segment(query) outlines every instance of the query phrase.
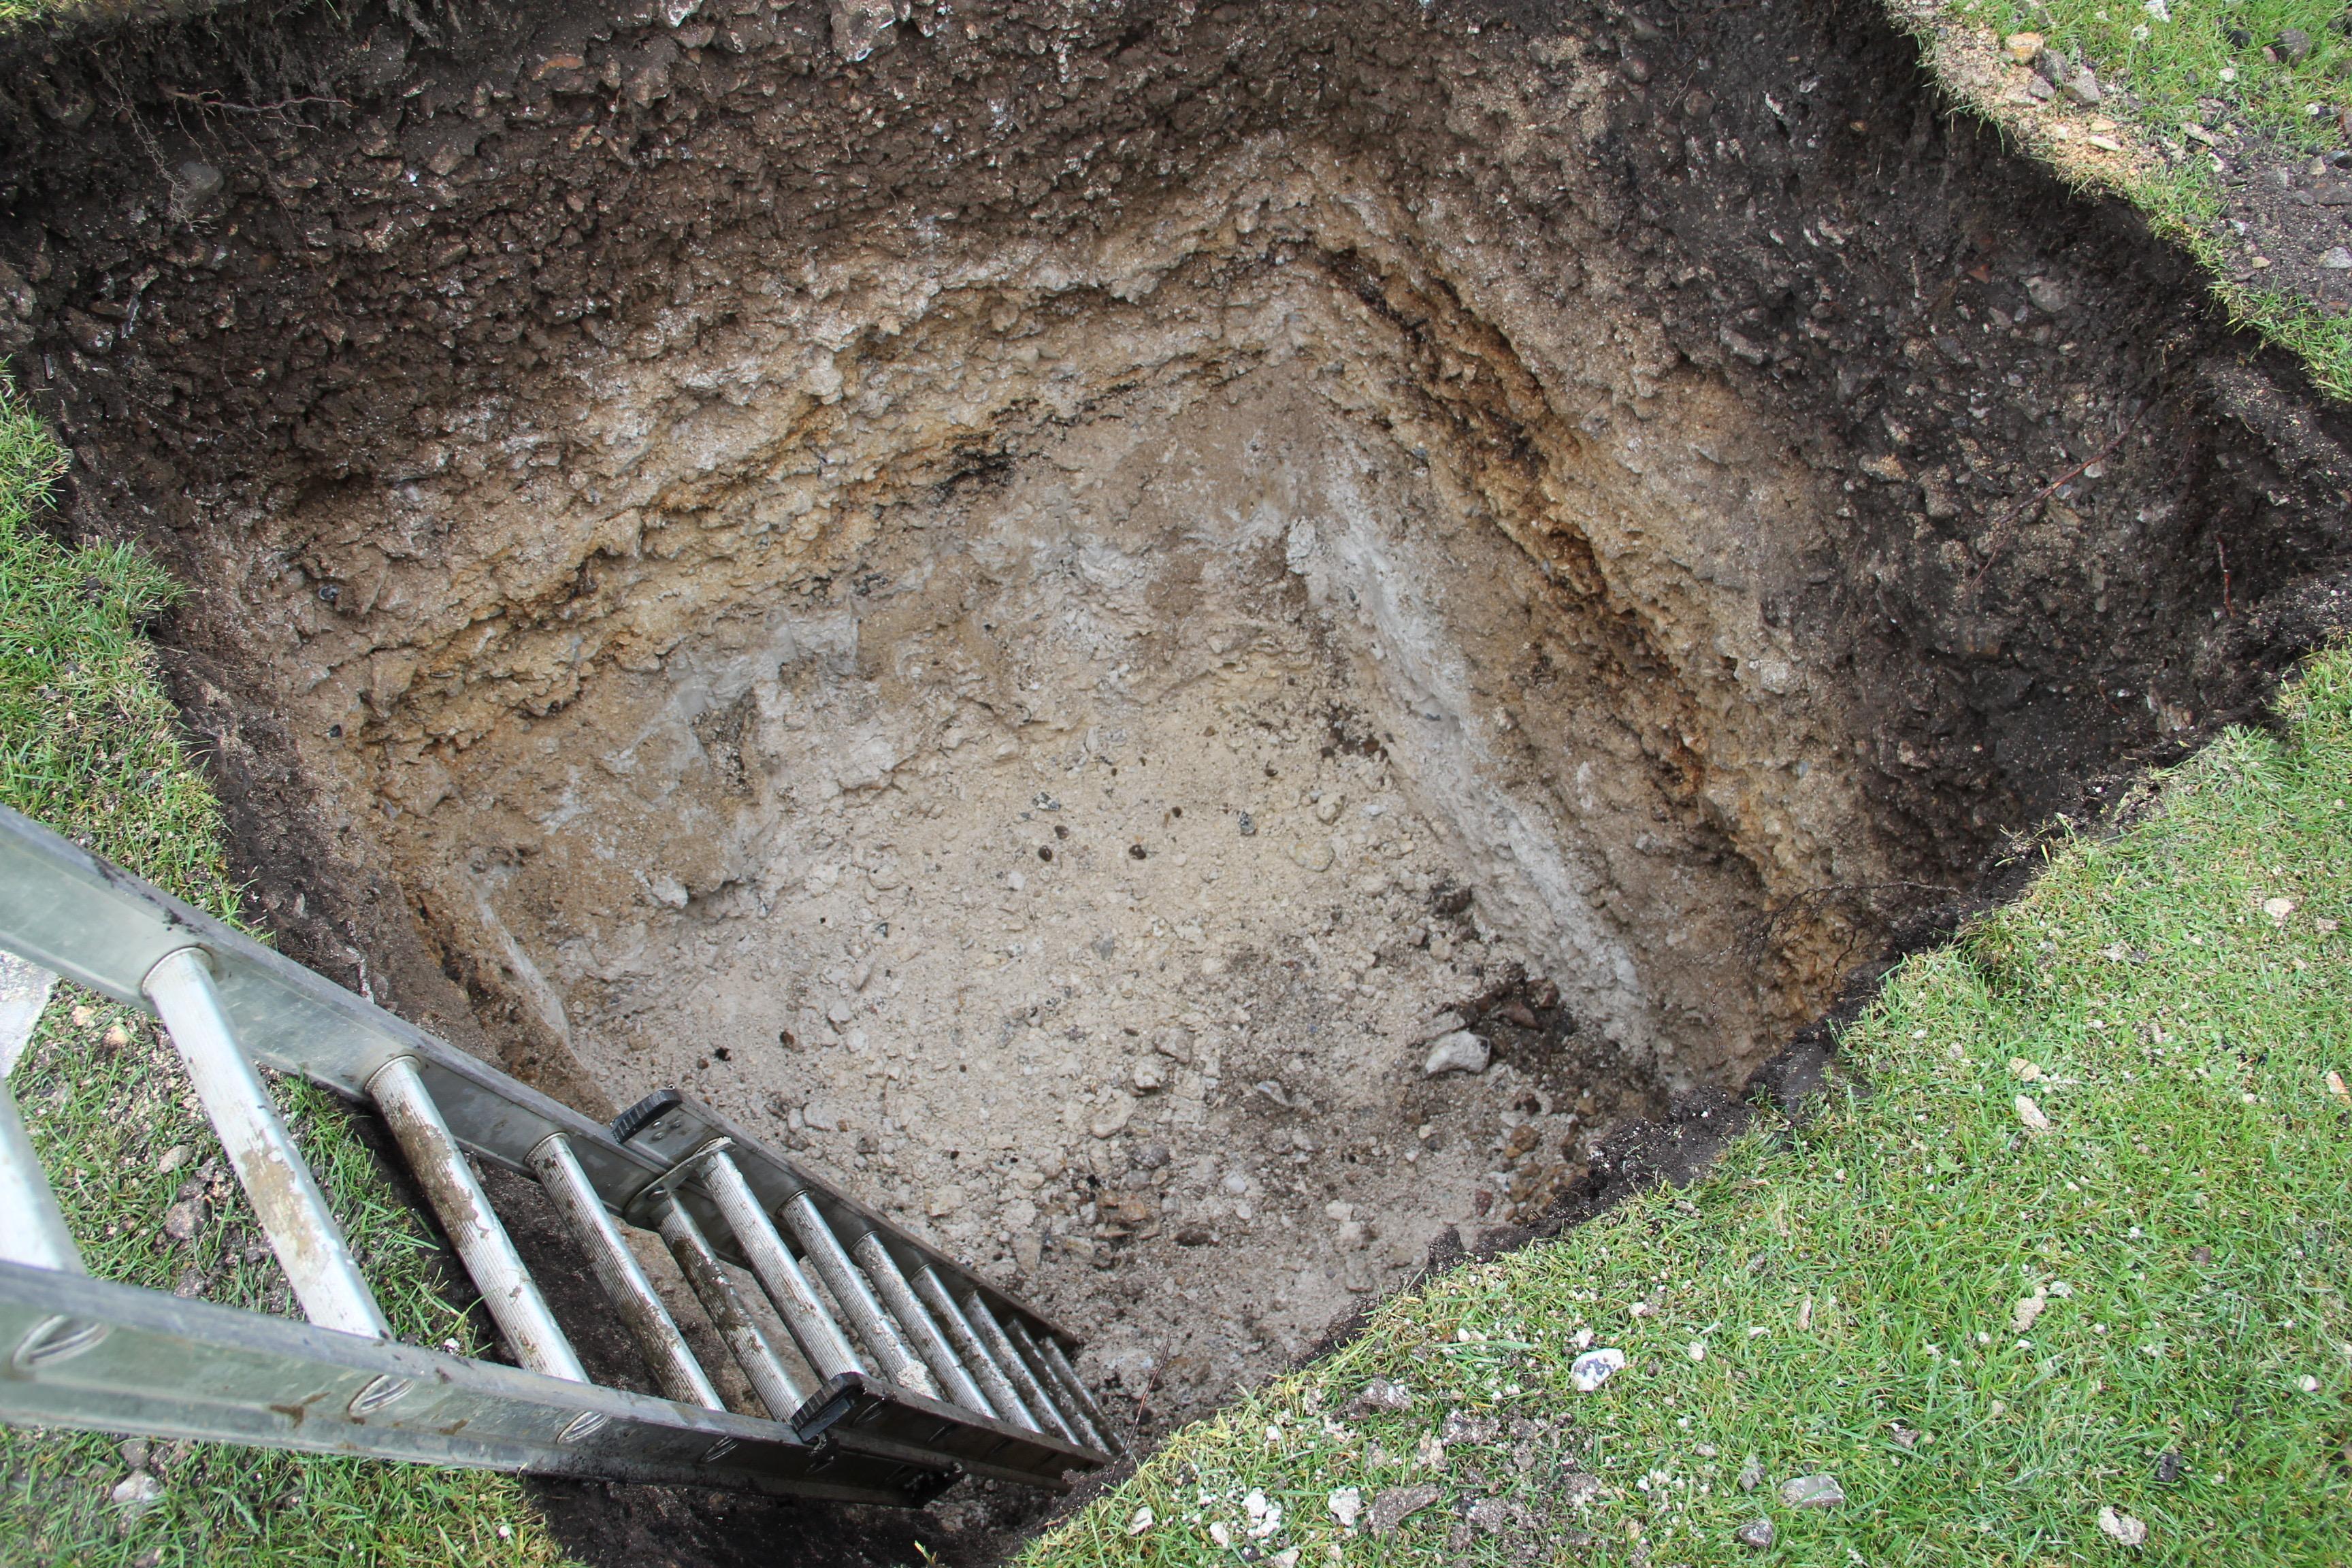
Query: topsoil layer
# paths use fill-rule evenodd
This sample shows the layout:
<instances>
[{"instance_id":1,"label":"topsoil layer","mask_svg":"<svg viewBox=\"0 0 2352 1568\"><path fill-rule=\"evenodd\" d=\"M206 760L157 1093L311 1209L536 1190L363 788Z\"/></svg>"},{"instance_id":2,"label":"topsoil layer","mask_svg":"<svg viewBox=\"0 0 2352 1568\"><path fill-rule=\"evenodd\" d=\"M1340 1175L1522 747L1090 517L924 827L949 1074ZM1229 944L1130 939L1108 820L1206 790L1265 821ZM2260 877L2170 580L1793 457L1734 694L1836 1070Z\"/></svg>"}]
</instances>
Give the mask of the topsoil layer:
<instances>
[{"instance_id":1,"label":"topsoil layer","mask_svg":"<svg viewBox=\"0 0 2352 1568\"><path fill-rule=\"evenodd\" d=\"M1941 106L1872 8L1112 5L680 0L651 7L219 9L17 38L1 85L0 339L74 447L68 526L153 548L192 590L163 634L265 917L292 952L595 1114L674 1082L751 1122L1093 1334L1086 1364L1147 1437L1304 1352L1334 1320L1486 1228L1575 1212L1612 1180L1610 1131L1748 1075L1895 951L1947 927L2021 835L2095 816L2124 777L2254 711L2279 668L2336 624L2351 470L2340 415L2201 305L2197 278L2122 210L2075 200ZM770 1551L827 1511L575 1488L550 1495L567 1542L596 1561ZM977 1552L1018 1510L974 1488L923 1531ZM898 1556L919 1529L835 1535Z\"/></svg>"}]
</instances>

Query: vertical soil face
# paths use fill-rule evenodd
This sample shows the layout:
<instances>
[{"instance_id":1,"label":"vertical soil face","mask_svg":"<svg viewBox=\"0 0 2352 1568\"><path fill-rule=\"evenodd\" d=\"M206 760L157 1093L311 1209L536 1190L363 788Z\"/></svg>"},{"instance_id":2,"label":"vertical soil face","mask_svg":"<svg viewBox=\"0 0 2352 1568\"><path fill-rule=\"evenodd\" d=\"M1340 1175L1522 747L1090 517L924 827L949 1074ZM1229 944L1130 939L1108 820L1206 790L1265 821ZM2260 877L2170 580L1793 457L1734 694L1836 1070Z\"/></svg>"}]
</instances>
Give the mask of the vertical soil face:
<instances>
[{"instance_id":1,"label":"vertical soil face","mask_svg":"<svg viewBox=\"0 0 2352 1568\"><path fill-rule=\"evenodd\" d=\"M1822 8L979 6L684 1L662 12L460 9L156 23L27 50L11 93L2 336L74 444L73 525L156 547L192 587L167 634L270 919L300 954L593 1111L674 1082L752 1123L1096 1334L1089 1359L1150 1428L1265 1373L1447 1237L1556 1211L1612 1123L1732 1088L1864 969L1965 901L2003 844L2253 708L2271 673L2329 626L2347 479L2338 416L2204 313L2186 266L1943 115L1881 23Z\"/></svg>"}]
</instances>

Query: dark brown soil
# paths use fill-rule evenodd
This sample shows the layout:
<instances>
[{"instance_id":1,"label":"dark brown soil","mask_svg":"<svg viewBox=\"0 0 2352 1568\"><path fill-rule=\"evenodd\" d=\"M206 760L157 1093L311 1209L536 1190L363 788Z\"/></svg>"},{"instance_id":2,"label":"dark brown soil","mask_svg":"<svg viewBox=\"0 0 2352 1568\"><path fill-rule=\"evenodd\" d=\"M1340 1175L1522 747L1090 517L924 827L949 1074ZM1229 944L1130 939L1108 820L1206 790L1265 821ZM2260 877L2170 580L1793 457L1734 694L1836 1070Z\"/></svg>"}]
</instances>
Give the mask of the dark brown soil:
<instances>
[{"instance_id":1,"label":"dark brown soil","mask_svg":"<svg viewBox=\"0 0 2352 1568\"><path fill-rule=\"evenodd\" d=\"M2214 315L2192 268L2121 207L2082 201L1945 107L1872 5L916 5L859 58L860 5L684 0L667 16L623 5L219 6L15 36L0 81L0 342L76 452L64 526L153 548L193 588L163 630L176 690L218 781L261 912L291 952L596 1114L612 1109L603 1082L426 890L433 868L389 807L319 758L383 753L428 731L462 784L468 748L562 713L635 655L624 647L560 690L491 667L630 608L660 550L601 546L483 615L484 653L438 685L385 675L331 731L299 676L312 646L362 668L454 603L393 602L456 558L463 527L396 538L360 521L383 495L432 491L471 510L512 500L547 440L590 481L562 438L627 365L720 350L756 311L751 284L850 253L972 256L1110 232L1172 209L1223 160L1269 138L1336 160L1405 212L1451 214L1412 255L1244 234L1168 287L1199 292L1307 268L1379 341L1475 503L1557 584L1558 646L1492 678L1507 698L1572 674L1596 728L1622 722L1656 796L1660 859L1748 891L1747 946L1714 956L1767 998L1744 1014L1784 1027L1971 905L2023 836L2097 816L2126 779L2259 712L2279 672L2344 625L2352 427L2289 364ZM928 1522L672 1493L562 1486L541 1494L564 1544L589 1562L886 1561L987 1557L1035 1506L977 1493ZM1631 558L1558 500L1666 412L1735 408L1803 502L1801 519L1727 485L1714 523L1767 565ZM1701 1160L1756 1058L1727 1051L1674 1122L1590 1144L1547 1126L1500 1201L1554 1225ZM1496 963L1465 1002L1548 1116L1595 1080L1655 1111L1658 1062L1582 1030L1549 977ZM1774 860L1777 830L1708 791L1784 741L1790 763L1852 773L1855 805L1801 878ZM871 482L875 507L986 492L1068 425L1040 395ZM1718 591L1804 664L1814 695L1785 737L1730 721L1742 661L1683 636L1689 604ZM1139 1312L1156 1253L1107 1243L1054 1285ZM1585 326L1643 342L1641 369L1576 380L1553 349ZM779 572L774 590L841 600L868 584L815 559ZM1396 1091L1402 1125L1443 1110L1435 1079ZM1704 431L1658 429L1675 463L1713 464ZM880 364L905 349L894 326L843 350ZM1064 322L1114 319L1099 298L1051 304ZM1809 1078L1827 1047L1818 1037L1773 1070ZM1137 392L1116 376L1085 390L1091 409ZM1531 773L1574 734L1528 741Z\"/></svg>"}]
</instances>

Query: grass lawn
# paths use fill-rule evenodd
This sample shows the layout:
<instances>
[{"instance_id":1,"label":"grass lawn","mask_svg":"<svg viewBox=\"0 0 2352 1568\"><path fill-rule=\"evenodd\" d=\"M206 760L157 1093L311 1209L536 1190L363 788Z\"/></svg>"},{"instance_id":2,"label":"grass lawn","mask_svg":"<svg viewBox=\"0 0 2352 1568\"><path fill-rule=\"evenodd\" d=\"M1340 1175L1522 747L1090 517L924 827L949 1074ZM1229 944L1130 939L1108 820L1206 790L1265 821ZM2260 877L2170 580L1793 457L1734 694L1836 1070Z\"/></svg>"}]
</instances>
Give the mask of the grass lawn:
<instances>
[{"instance_id":1,"label":"grass lawn","mask_svg":"<svg viewBox=\"0 0 2352 1568\"><path fill-rule=\"evenodd\" d=\"M217 809L205 781L184 754L139 626L167 604L173 588L156 567L124 548L65 550L38 530L37 516L62 458L47 433L11 396L0 395L0 798L190 900L233 919L238 901L225 862ZM548 1563L557 1557L515 1482L505 1477L186 1444L156 1445L139 1481L115 1439L0 1428L0 1564ZM171 1050L143 1015L63 985L10 1080L93 1274L291 1315L288 1291ZM474 1324L442 1300L430 1232L397 1201L335 1100L299 1083L281 1083L281 1102L401 1337L420 1343L478 1342ZM154 1500L118 1503L111 1494L127 1481Z\"/></svg>"},{"instance_id":2,"label":"grass lawn","mask_svg":"<svg viewBox=\"0 0 2352 1568\"><path fill-rule=\"evenodd\" d=\"M2229 311L2305 359L2316 381L2337 397L2352 397L2352 315L2333 316L2288 290L2263 286L2248 243L2227 224L2221 165L2242 167L2258 151L2315 156L2352 144L2342 112L2352 108L2352 36L2339 29L2347 13L2330 0L2252 0L2222 6L2200 0L1927 0L1889 5L1897 22L1919 37L1941 79L1960 99L2014 134L2079 185L2112 191L2146 211L2160 234L2189 249L2213 274L2215 292ZM2020 105L2014 89L2025 73L2008 67L2004 41L2020 34L2036 34L2053 48L2094 66L2105 97L2095 109L2071 104L2062 96L2047 106Z\"/></svg>"},{"instance_id":3,"label":"grass lawn","mask_svg":"<svg viewBox=\"0 0 2352 1568\"><path fill-rule=\"evenodd\" d=\"M1870 1090L1843 1096L1801 1134L1746 1139L1703 1184L1636 1200L1553 1243L1453 1274L1381 1308L1355 1343L1172 1441L1135 1479L1030 1549L1026 1565L1382 1563L2313 1563L2352 1558L2352 651L2318 659L2286 699L2286 738L2235 732L2168 777L2148 818L2117 838L2064 846L2027 896L1944 951L1907 963L1843 1046ZM1625 1367L1588 1394L1570 1372L1585 1346L1622 1351ZM1784 1484L1834 1476L1844 1502L1796 1507ZM1735 1531L1764 1519L1777 1539L1768 1554L1737 1542ZM1375 1378L1403 1386L1410 1402L1361 1398Z\"/></svg>"}]
</instances>

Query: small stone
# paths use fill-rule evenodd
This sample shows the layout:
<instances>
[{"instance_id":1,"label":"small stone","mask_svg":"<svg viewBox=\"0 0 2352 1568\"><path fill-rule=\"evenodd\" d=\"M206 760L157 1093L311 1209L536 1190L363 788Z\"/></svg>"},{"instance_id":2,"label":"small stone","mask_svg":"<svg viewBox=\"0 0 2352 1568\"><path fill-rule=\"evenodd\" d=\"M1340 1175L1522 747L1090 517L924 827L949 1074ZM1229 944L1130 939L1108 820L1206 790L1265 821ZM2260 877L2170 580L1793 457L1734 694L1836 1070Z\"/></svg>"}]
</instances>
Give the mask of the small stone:
<instances>
[{"instance_id":1,"label":"small stone","mask_svg":"<svg viewBox=\"0 0 2352 1568\"><path fill-rule=\"evenodd\" d=\"M200 1229L203 1218L203 1202L200 1196L173 1204L167 1211L163 1221L163 1231L173 1240L184 1243L193 1239Z\"/></svg>"},{"instance_id":2,"label":"small stone","mask_svg":"<svg viewBox=\"0 0 2352 1568\"><path fill-rule=\"evenodd\" d=\"M1215 1240L1213 1231L1205 1226L1196 1223L1181 1226L1175 1233L1174 1239L1179 1247L1194 1247L1213 1245Z\"/></svg>"},{"instance_id":3,"label":"small stone","mask_svg":"<svg viewBox=\"0 0 2352 1568\"><path fill-rule=\"evenodd\" d=\"M2019 1300L2014 1306L2012 1315L2012 1325L2016 1332L2022 1334L2031 1331L2035 1321L2047 1305L2044 1292L2038 1289L2034 1294Z\"/></svg>"},{"instance_id":4,"label":"small stone","mask_svg":"<svg viewBox=\"0 0 2352 1568\"><path fill-rule=\"evenodd\" d=\"M1241 837L1255 837L1257 832L1257 826L1253 814L1245 811L1238 814L1237 826Z\"/></svg>"},{"instance_id":5,"label":"small stone","mask_svg":"<svg viewBox=\"0 0 2352 1568\"><path fill-rule=\"evenodd\" d=\"M1572 1506L1581 1506L1597 1499L1605 1489L1601 1477L1588 1472L1571 1471L1562 1477L1559 1484L1559 1494L1562 1500Z\"/></svg>"},{"instance_id":6,"label":"small stone","mask_svg":"<svg viewBox=\"0 0 2352 1568\"><path fill-rule=\"evenodd\" d=\"M1089 1131L1096 1139L1108 1139L1125 1129L1133 1116L1136 1107L1134 1099L1124 1093L1116 1093L1109 1104L1097 1113L1089 1124Z\"/></svg>"},{"instance_id":7,"label":"small stone","mask_svg":"<svg viewBox=\"0 0 2352 1568\"><path fill-rule=\"evenodd\" d=\"M2037 1132L2051 1131L2052 1123L2032 1098L2022 1095L2015 1096L2014 1108L2019 1120L2028 1128Z\"/></svg>"},{"instance_id":8,"label":"small stone","mask_svg":"<svg viewBox=\"0 0 2352 1568\"><path fill-rule=\"evenodd\" d=\"M1376 1497L1370 1510L1370 1527L1374 1535L1389 1534L1407 1517L1436 1501L1441 1494L1437 1487L1430 1484L1385 1489Z\"/></svg>"},{"instance_id":9,"label":"small stone","mask_svg":"<svg viewBox=\"0 0 2352 1568\"><path fill-rule=\"evenodd\" d=\"M2043 36L2032 32L2019 32L2009 36L2004 41L2004 49L2013 62L2021 65L2031 64L2041 53L2044 46Z\"/></svg>"},{"instance_id":10,"label":"small stone","mask_svg":"<svg viewBox=\"0 0 2352 1568\"><path fill-rule=\"evenodd\" d=\"M130 1029L121 1023L118 1022L108 1028L102 1037L102 1043L110 1049L120 1050L129 1046L132 1037Z\"/></svg>"},{"instance_id":11,"label":"small stone","mask_svg":"<svg viewBox=\"0 0 2352 1568\"><path fill-rule=\"evenodd\" d=\"M2281 59L2289 63L2300 63L2309 57L2312 46L2309 35L2302 29L2289 27L2283 30L2278 36L2273 47Z\"/></svg>"},{"instance_id":12,"label":"small stone","mask_svg":"<svg viewBox=\"0 0 2352 1568\"><path fill-rule=\"evenodd\" d=\"M2044 78L2037 75L2029 79L2026 90L2029 97L2038 102L2045 102L2056 97L2059 89Z\"/></svg>"},{"instance_id":13,"label":"small stone","mask_svg":"<svg viewBox=\"0 0 2352 1568\"><path fill-rule=\"evenodd\" d=\"M2184 1461L2179 1452L2168 1451L2159 1456L2154 1466L2154 1477L2158 1484L2168 1486L2176 1485L2184 1470Z\"/></svg>"},{"instance_id":14,"label":"small stone","mask_svg":"<svg viewBox=\"0 0 2352 1568\"><path fill-rule=\"evenodd\" d=\"M116 330L112 324L89 315L78 310L68 308L64 313L67 331L77 346L89 354L102 354L111 350L116 341Z\"/></svg>"},{"instance_id":15,"label":"small stone","mask_svg":"<svg viewBox=\"0 0 2352 1568\"><path fill-rule=\"evenodd\" d=\"M113 1502L133 1515L144 1513L162 1500L166 1492L163 1485L152 1472L142 1468L133 1469L110 1489L110 1497Z\"/></svg>"},{"instance_id":16,"label":"small stone","mask_svg":"<svg viewBox=\"0 0 2352 1568\"><path fill-rule=\"evenodd\" d=\"M1758 1551L1770 1550L1777 1538L1776 1529L1770 1519L1759 1517L1742 1525L1735 1532L1735 1540L1740 1544Z\"/></svg>"},{"instance_id":17,"label":"small stone","mask_svg":"<svg viewBox=\"0 0 2352 1568\"><path fill-rule=\"evenodd\" d=\"M1504 1533L1517 1522L1517 1510L1508 1500L1501 1497L1486 1497L1479 1500L1471 1505L1465 1517L1471 1525L1483 1533L1496 1535Z\"/></svg>"},{"instance_id":18,"label":"small stone","mask_svg":"<svg viewBox=\"0 0 2352 1568\"><path fill-rule=\"evenodd\" d=\"M1626 1356L1621 1349L1602 1348L1589 1352L1580 1356L1570 1364L1570 1380L1578 1391L1590 1394L1596 1391L1626 1364Z\"/></svg>"},{"instance_id":19,"label":"small stone","mask_svg":"<svg viewBox=\"0 0 2352 1568\"><path fill-rule=\"evenodd\" d=\"M1742 1492L1752 1492L1762 1483L1765 1472L1759 1457L1751 1453L1747 1458L1737 1478L1737 1483Z\"/></svg>"},{"instance_id":20,"label":"small stone","mask_svg":"<svg viewBox=\"0 0 2352 1568\"><path fill-rule=\"evenodd\" d=\"M2120 1545L2136 1548L2145 1544L2148 1533L2147 1526L2141 1520L2106 1505L2100 1510L2096 1521L2098 1529Z\"/></svg>"},{"instance_id":21,"label":"small stone","mask_svg":"<svg viewBox=\"0 0 2352 1568\"><path fill-rule=\"evenodd\" d=\"M1895 1422L1890 1426L1890 1437L1907 1452L1914 1450L1922 1435Z\"/></svg>"},{"instance_id":22,"label":"small stone","mask_svg":"<svg viewBox=\"0 0 2352 1568\"><path fill-rule=\"evenodd\" d=\"M2072 301L2058 283L2045 277L2036 276L2023 279L2023 287L2030 301L2035 309L2048 314L2057 314L2068 310Z\"/></svg>"},{"instance_id":23,"label":"small stone","mask_svg":"<svg viewBox=\"0 0 2352 1568\"><path fill-rule=\"evenodd\" d=\"M1327 826L1334 822L1344 809L1346 803L1345 796L1334 794L1327 795L1314 806L1314 815L1318 822Z\"/></svg>"},{"instance_id":24,"label":"small stone","mask_svg":"<svg viewBox=\"0 0 2352 1568\"><path fill-rule=\"evenodd\" d=\"M1155 1516L1152 1510L1147 1506L1137 1509L1127 1522L1126 1532L1130 1536L1139 1536L1150 1529L1155 1521Z\"/></svg>"},{"instance_id":25,"label":"small stone","mask_svg":"<svg viewBox=\"0 0 2352 1568\"><path fill-rule=\"evenodd\" d=\"M1139 1094L1156 1092L1164 1087L1163 1068L1156 1059L1147 1058L1137 1061L1131 1067L1129 1077L1134 1090Z\"/></svg>"},{"instance_id":26,"label":"small stone","mask_svg":"<svg viewBox=\"0 0 2352 1568\"><path fill-rule=\"evenodd\" d=\"M1847 1499L1836 1478L1827 1472L1790 1479L1780 1487L1780 1495L1783 1503L1791 1508L1828 1509L1842 1505Z\"/></svg>"},{"instance_id":27,"label":"small stone","mask_svg":"<svg viewBox=\"0 0 2352 1568\"><path fill-rule=\"evenodd\" d=\"M193 1156L193 1147L186 1144L175 1144L165 1151L158 1160L157 1168L160 1173L169 1174L184 1167Z\"/></svg>"},{"instance_id":28,"label":"small stone","mask_svg":"<svg viewBox=\"0 0 2352 1568\"><path fill-rule=\"evenodd\" d=\"M1182 1065L1192 1065L1194 1059L1193 1038L1190 1031L1182 1027L1171 1026L1160 1029L1154 1035L1153 1045L1156 1051Z\"/></svg>"},{"instance_id":29,"label":"small stone","mask_svg":"<svg viewBox=\"0 0 2352 1568\"><path fill-rule=\"evenodd\" d=\"M135 1471L146 1468L150 1459L151 1447L146 1438L131 1437L118 1445L118 1452L128 1468Z\"/></svg>"},{"instance_id":30,"label":"small stone","mask_svg":"<svg viewBox=\"0 0 2352 1568\"><path fill-rule=\"evenodd\" d=\"M1378 1412L1397 1412L1410 1408L1414 1400L1407 1385L1381 1378L1374 1378L1366 1384L1350 1403L1349 1414L1359 1415Z\"/></svg>"},{"instance_id":31,"label":"small stone","mask_svg":"<svg viewBox=\"0 0 2352 1568\"><path fill-rule=\"evenodd\" d=\"M867 58L898 18L895 0L831 0L829 10L829 35L834 50L844 61L854 63Z\"/></svg>"},{"instance_id":32,"label":"small stone","mask_svg":"<svg viewBox=\"0 0 2352 1568\"><path fill-rule=\"evenodd\" d=\"M1423 1067L1424 1076L1433 1077L1454 1071L1478 1073L1486 1069L1490 1060L1490 1047L1485 1039L1465 1028L1442 1036L1433 1042Z\"/></svg>"},{"instance_id":33,"label":"small stone","mask_svg":"<svg viewBox=\"0 0 2352 1568\"><path fill-rule=\"evenodd\" d=\"M2063 81L2061 88L2067 96L2085 106L2094 106L2101 102L2104 95L2094 71L2086 66L2080 68Z\"/></svg>"}]
</instances>

